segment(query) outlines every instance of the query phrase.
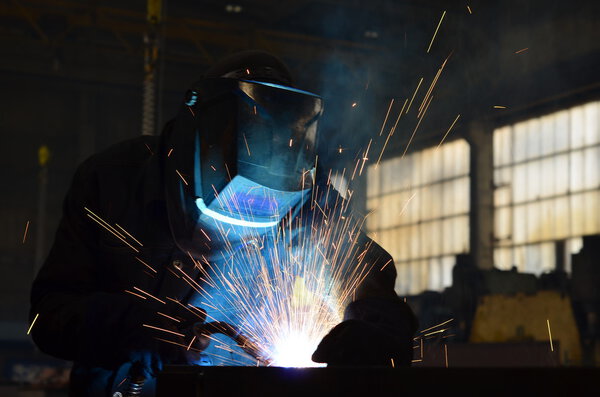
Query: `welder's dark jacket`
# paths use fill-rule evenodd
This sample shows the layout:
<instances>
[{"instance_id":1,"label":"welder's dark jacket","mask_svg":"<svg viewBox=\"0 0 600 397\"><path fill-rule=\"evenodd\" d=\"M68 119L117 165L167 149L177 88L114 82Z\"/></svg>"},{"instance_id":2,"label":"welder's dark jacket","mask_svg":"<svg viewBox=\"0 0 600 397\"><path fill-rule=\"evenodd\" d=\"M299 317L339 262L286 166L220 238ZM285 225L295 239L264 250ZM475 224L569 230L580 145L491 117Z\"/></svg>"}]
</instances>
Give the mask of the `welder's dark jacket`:
<instances>
[{"instance_id":1,"label":"welder's dark jacket","mask_svg":"<svg viewBox=\"0 0 600 397\"><path fill-rule=\"evenodd\" d=\"M71 381L79 392L89 389L89 395L108 395L112 386L123 379L116 379L117 369L125 362L146 315L157 315L151 298L141 299L125 291L137 287L156 296L169 296L186 303L190 294L167 268L177 261L192 274L193 266L188 256L177 248L170 232L164 197L158 137L139 137L116 145L101 153L93 156L79 166L64 202L63 215L50 252L32 287L30 317L39 316L32 330L33 339L42 351L75 363ZM372 263L374 269L356 292L355 300L365 302L385 302L372 305L374 309L346 315L379 324L393 330L395 326L414 329L415 325L397 325L398 319L408 310L394 292L395 268L388 253L363 235L364 243L372 242L364 260ZM88 209L114 227L139 253L123 243L95 221ZM144 245L136 244L122 229ZM155 274L146 264L155 269Z\"/></svg>"}]
</instances>

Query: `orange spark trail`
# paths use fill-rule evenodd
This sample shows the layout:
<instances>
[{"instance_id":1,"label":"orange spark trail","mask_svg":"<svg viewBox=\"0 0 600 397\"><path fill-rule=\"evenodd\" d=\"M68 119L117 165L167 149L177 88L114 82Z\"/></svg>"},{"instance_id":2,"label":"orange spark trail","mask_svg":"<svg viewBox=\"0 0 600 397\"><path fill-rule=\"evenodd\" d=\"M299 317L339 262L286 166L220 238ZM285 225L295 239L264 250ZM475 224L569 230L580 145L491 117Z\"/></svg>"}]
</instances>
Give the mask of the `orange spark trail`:
<instances>
[{"instance_id":1,"label":"orange spark trail","mask_svg":"<svg viewBox=\"0 0 600 397\"><path fill-rule=\"evenodd\" d=\"M446 13L446 11L443 11L442 15L435 31L428 48L427 51L427 53L429 53L440 26L443 20Z\"/></svg>"},{"instance_id":2,"label":"orange spark trail","mask_svg":"<svg viewBox=\"0 0 600 397\"><path fill-rule=\"evenodd\" d=\"M158 312L156 313L171 320L180 323L178 322L182 322L181 321L164 313L160 312Z\"/></svg>"},{"instance_id":3,"label":"orange spark trail","mask_svg":"<svg viewBox=\"0 0 600 397\"><path fill-rule=\"evenodd\" d=\"M410 145L411 144L418 129L430 104L431 104L431 100L433 99L433 95L429 102L426 106L423 112L423 115L420 117L418 122L413 132L401 157L403 158L406 154Z\"/></svg>"},{"instance_id":4,"label":"orange spark trail","mask_svg":"<svg viewBox=\"0 0 600 397\"><path fill-rule=\"evenodd\" d=\"M516 51L515 54L519 54L528 50L528 48L523 48L523 49Z\"/></svg>"},{"instance_id":5,"label":"orange spark trail","mask_svg":"<svg viewBox=\"0 0 600 397\"><path fill-rule=\"evenodd\" d=\"M88 217L97 223L106 230L108 231L129 247L137 253L139 253L139 250L128 243L123 235L96 214L86 207L83 208L90 213L87 214Z\"/></svg>"},{"instance_id":6,"label":"orange spark trail","mask_svg":"<svg viewBox=\"0 0 600 397\"><path fill-rule=\"evenodd\" d=\"M458 114L454 121L448 129L447 131L438 145L437 148L439 148L445 140L448 135L455 124L458 120L460 116L460 114Z\"/></svg>"},{"instance_id":7,"label":"orange spark trail","mask_svg":"<svg viewBox=\"0 0 600 397\"><path fill-rule=\"evenodd\" d=\"M363 163L360 169L359 176L362 175L363 169L365 164L368 159L368 152L369 152L372 141L372 139L370 139L369 143L365 152L363 159Z\"/></svg>"},{"instance_id":8,"label":"orange spark trail","mask_svg":"<svg viewBox=\"0 0 600 397\"><path fill-rule=\"evenodd\" d=\"M22 241L23 245L25 243L28 231L30 221L28 221L27 220L26 225Z\"/></svg>"},{"instance_id":9,"label":"orange spark trail","mask_svg":"<svg viewBox=\"0 0 600 397\"><path fill-rule=\"evenodd\" d=\"M450 319L445 321L441 323L428 328L424 330L420 331L420 333L423 333L435 328L442 326L454 320L453 318Z\"/></svg>"},{"instance_id":10,"label":"orange spark trail","mask_svg":"<svg viewBox=\"0 0 600 397\"><path fill-rule=\"evenodd\" d=\"M138 297L145 300L147 299L146 297L136 293L128 290L124 290L124 292L125 292Z\"/></svg>"},{"instance_id":11,"label":"orange spark trail","mask_svg":"<svg viewBox=\"0 0 600 397\"><path fill-rule=\"evenodd\" d=\"M132 239L138 244L141 246L143 246L143 244L135 238L122 227L120 225L116 224L115 225L128 236Z\"/></svg>"},{"instance_id":12,"label":"orange spark trail","mask_svg":"<svg viewBox=\"0 0 600 397\"><path fill-rule=\"evenodd\" d=\"M139 257L135 257L136 261L137 260L144 265L149 268L152 272L157 273L157 271L152 267L145 262L141 259Z\"/></svg>"},{"instance_id":13,"label":"orange spark trail","mask_svg":"<svg viewBox=\"0 0 600 397\"><path fill-rule=\"evenodd\" d=\"M134 286L133 288L139 292L140 292L147 296L152 298L157 301L163 304L166 304L166 302L145 291L139 288Z\"/></svg>"},{"instance_id":14,"label":"orange spark trail","mask_svg":"<svg viewBox=\"0 0 600 397\"><path fill-rule=\"evenodd\" d=\"M177 170L176 171L176 172L185 184L187 186L189 186L188 183L181 173Z\"/></svg>"},{"instance_id":15,"label":"orange spark trail","mask_svg":"<svg viewBox=\"0 0 600 397\"><path fill-rule=\"evenodd\" d=\"M181 337L185 337L185 335L180 333L162 328L146 324L142 324L143 327L145 327L157 330L164 332L170 333Z\"/></svg>"},{"instance_id":16,"label":"orange spark trail","mask_svg":"<svg viewBox=\"0 0 600 397\"><path fill-rule=\"evenodd\" d=\"M27 332L27 335L29 335L38 317L39 317L39 313L37 313L29 328Z\"/></svg>"},{"instance_id":17,"label":"orange spark trail","mask_svg":"<svg viewBox=\"0 0 600 397\"><path fill-rule=\"evenodd\" d=\"M251 154L247 140L245 134L243 134L243 136L245 144L248 154L248 156L251 156Z\"/></svg>"},{"instance_id":18,"label":"orange spark trail","mask_svg":"<svg viewBox=\"0 0 600 397\"><path fill-rule=\"evenodd\" d=\"M385 118L380 131L379 136L381 136L385 127L386 124L392 107L394 102L394 98L392 98L389 105ZM341 151L340 152L341 154Z\"/></svg>"},{"instance_id":19,"label":"orange spark trail","mask_svg":"<svg viewBox=\"0 0 600 397\"><path fill-rule=\"evenodd\" d=\"M399 113L395 123L394 125L390 130L380 153L377 161L375 165L375 169L377 169L390 138L395 132L395 131L404 109L408 101L407 97L402 108Z\"/></svg>"},{"instance_id":20,"label":"orange spark trail","mask_svg":"<svg viewBox=\"0 0 600 397\"><path fill-rule=\"evenodd\" d=\"M445 360L445 367L448 368L448 357L447 346L448 345L444 344Z\"/></svg>"},{"instance_id":21,"label":"orange spark trail","mask_svg":"<svg viewBox=\"0 0 600 397\"><path fill-rule=\"evenodd\" d=\"M550 326L549 319L547 319L547 324L549 336L551 350L552 352L554 351L553 347L552 336Z\"/></svg>"},{"instance_id":22,"label":"orange spark trail","mask_svg":"<svg viewBox=\"0 0 600 397\"><path fill-rule=\"evenodd\" d=\"M423 81L423 77L421 77L417 86L414 92L407 109L406 110L406 114L407 114L419 89L421 84Z\"/></svg>"}]
</instances>

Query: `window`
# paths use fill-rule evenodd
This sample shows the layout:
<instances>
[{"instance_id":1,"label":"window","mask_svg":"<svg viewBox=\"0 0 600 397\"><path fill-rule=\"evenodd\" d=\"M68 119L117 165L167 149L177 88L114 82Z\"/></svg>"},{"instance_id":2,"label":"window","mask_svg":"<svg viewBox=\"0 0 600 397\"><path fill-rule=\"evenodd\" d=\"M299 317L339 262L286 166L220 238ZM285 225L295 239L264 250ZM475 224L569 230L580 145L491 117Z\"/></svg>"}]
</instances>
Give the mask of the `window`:
<instances>
[{"instance_id":1,"label":"window","mask_svg":"<svg viewBox=\"0 0 600 397\"><path fill-rule=\"evenodd\" d=\"M431 148L410 154L402 158L394 158L369 167L367 175L367 209L372 212L367 216L367 228L371 237L393 256L398 273L395 291L400 294L414 294L427 290L441 290L452 283L451 276L456 254L468 252L469 246L468 218L469 208L469 146L465 140L457 140L437 148Z\"/></svg>"},{"instance_id":2,"label":"window","mask_svg":"<svg viewBox=\"0 0 600 397\"><path fill-rule=\"evenodd\" d=\"M494 130L495 240L494 261L499 269L508 269L515 265L519 271L538 274L554 269L556 265L556 242L566 243L567 253L577 252L581 247L581 236L600 233L600 102L589 103ZM566 255L566 266L569 271L570 255Z\"/></svg>"}]
</instances>

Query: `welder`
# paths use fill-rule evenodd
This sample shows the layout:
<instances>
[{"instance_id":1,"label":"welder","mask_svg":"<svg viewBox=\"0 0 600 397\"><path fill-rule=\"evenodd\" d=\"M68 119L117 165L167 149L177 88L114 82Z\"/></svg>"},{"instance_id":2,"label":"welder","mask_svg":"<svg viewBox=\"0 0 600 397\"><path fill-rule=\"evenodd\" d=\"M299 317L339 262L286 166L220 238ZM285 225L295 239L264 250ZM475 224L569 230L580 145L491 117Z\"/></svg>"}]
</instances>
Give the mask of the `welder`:
<instances>
[{"instance_id":1,"label":"welder","mask_svg":"<svg viewBox=\"0 0 600 397\"><path fill-rule=\"evenodd\" d=\"M308 192L327 182L327 174L314 169L318 139L317 125L324 108L320 96L295 88L289 68L278 58L263 51L246 51L227 57L206 71L200 80L188 89L176 118L167 123L160 137L142 136L115 145L83 162L78 168L64 202L63 215L51 250L32 287L30 317L38 317L31 331L35 342L43 352L74 362L70 386L71 396L115 396L126 393L134 369L143 381L142 395L152 395L154 375L166 364L198 364L209 341L193 331L204 323L208 307L198 306L203 289L198 267L204 262L216 262L225 246L246 241L245 230L252 230L254 236L279 228L284 217L314 211ZM409 307L394 293L395 268L388 253L361 233L357 243L367 247L362 259L375 269L360 283L345 311L344 320L323 339L313 355L313 360L331 365L410 365L416 321ZM269 192L269 204L251 192ZM224 229L232 230L226 243L220 236ZM249 205L239 206L239 199Z\"/></svg>"}]
</instances>

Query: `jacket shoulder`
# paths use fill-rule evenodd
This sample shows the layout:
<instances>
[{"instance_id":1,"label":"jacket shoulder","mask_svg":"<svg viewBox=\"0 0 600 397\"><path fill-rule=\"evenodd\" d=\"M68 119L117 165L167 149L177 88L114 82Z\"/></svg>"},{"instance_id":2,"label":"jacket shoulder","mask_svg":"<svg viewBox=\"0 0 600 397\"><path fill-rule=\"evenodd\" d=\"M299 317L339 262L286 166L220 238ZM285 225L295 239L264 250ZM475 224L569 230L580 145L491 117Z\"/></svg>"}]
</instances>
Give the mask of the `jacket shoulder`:
<instances>
[{"instance_id":1,"label":"jacket shoulder","mask_svg":"<svg viewBox=\"0 0 600 397\"><path fill-rule=\"evenodd\" d=\"M158 150L159 137L155 136L140 136L119 142L110 146L104 150L93 155L84 161L81 165L84 168L121 165L134 165L146 162L148 158L154 155Z\"/></svg>"}]
</instances>

